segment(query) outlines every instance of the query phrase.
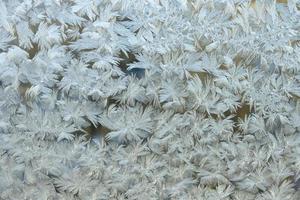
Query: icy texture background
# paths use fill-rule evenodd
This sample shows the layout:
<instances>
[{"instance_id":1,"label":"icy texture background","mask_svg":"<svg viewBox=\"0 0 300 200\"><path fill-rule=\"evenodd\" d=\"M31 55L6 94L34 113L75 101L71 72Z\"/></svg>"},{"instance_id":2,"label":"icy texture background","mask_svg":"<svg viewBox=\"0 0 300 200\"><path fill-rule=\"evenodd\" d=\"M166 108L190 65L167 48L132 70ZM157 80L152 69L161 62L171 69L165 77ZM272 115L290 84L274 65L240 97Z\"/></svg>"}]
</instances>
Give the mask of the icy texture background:
<instances>
[{"instance_id":1,"label":"icy texture background","mask_svg":"<svg viewBox=\"0 0 300 200\"><path fill-rule=\"evenodd\" d=\"M122 200L171 200L176 199L211 200L300 200L300 117L300 0L251 0L47 0L0 0L0 200Z\"/></svg>"}]
</instances>

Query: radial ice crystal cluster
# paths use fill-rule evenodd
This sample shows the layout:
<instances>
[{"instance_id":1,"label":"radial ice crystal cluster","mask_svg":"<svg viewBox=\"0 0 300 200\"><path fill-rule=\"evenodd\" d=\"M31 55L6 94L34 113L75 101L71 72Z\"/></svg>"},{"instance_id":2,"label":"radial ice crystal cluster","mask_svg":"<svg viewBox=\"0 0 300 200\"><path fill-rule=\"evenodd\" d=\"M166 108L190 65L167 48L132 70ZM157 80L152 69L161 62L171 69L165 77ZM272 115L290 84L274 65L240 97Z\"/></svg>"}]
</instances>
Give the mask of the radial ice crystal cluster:
<instances>
[{"instance_id":1,"label":"radial ice crystal cluster","mask_svg":"<svg viewBox=\"0 0 300 200\"><path fill-rule=\"evenodd\" d=\"M300 200L300 0L83 0L0 0L0 200L211 200Z\"/></svg>"}]
</instances>

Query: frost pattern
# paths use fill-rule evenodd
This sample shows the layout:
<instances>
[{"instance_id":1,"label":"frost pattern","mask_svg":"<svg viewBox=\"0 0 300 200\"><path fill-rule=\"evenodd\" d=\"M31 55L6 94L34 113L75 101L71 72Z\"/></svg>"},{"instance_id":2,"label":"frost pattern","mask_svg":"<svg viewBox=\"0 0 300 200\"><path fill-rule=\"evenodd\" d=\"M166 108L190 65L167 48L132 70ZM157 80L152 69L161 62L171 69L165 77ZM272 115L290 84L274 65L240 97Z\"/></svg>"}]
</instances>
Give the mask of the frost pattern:
<instances>
[{"instance_id":1,"label":"frost pattern","mask_svg":"<svg viewBox=\"0 0 300 200\"><path fill-rule=\"evenodd\" d=\"M300 200L300 44L300 0L70 0L0 0L0 199L11 200L31 199L36 200L73 200L150 199L249 200Z\"/></svg>"}]
</instances>

